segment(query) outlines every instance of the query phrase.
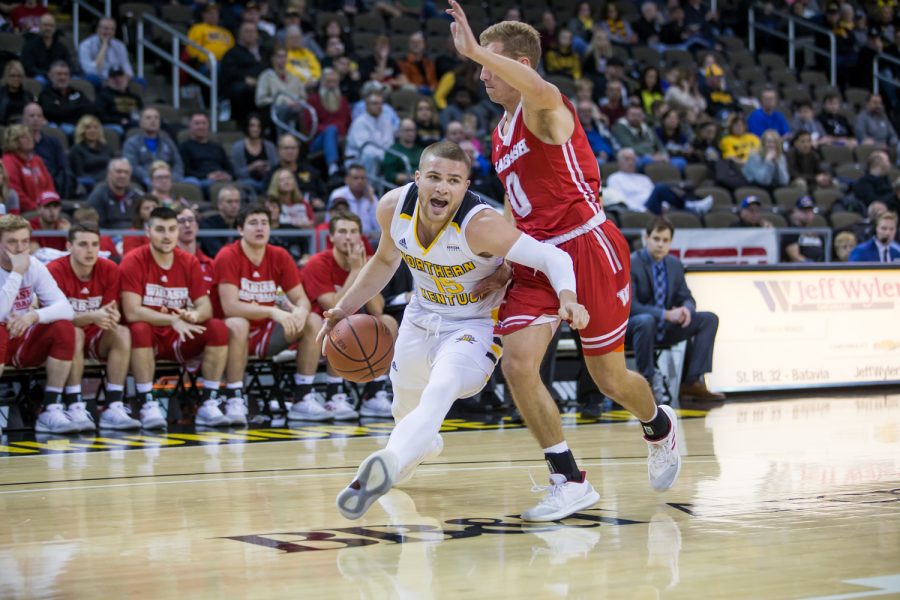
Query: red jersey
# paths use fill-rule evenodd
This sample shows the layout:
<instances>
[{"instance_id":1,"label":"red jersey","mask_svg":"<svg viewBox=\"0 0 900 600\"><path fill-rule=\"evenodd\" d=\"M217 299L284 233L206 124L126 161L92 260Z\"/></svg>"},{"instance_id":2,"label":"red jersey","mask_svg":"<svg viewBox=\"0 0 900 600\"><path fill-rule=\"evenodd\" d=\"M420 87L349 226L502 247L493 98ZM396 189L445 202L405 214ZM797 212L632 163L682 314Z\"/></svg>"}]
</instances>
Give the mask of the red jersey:
<instances>
[{"instance_id":1,"label":"red jersey","mask_svg":"<svg viewBox=\"0 0 900 600\"><path fill-rule=\"evenodd\" d=\"M113 301L118 301L120 288L120 277L118 266L112 261L99 257L88 281L83 281L77 276L72 268L69 256L64 256L48 263L47 267L57 284L72 306L77 316L82 313L94 311Z\"/></svg>"},{"instance_id":2,"label":"red jersey","mask_svg":"<svg viewBox=\"0 0 900 600\"><path fill-rule=\"evenodd\" d=\"M211 289L214 281L214 260L203 253L198 244L198 246L195 255L199 262L202 275L204 280Z\"/></svg>"},{"instance_id":3,"label":"red jersey","mask_svg":"<svg viewBox=\"0 0 900 600\"><path fill-rule=\"evenodd\" d=\"M133 250L149 244L149 239L145 236L123 236L123 256L129 254Z\"/></svg>"},{"instance_id":4,"label":"red jersey","mask_svg":"<svg viewBox=\"0 0 900 600\"><path fill-rule=\"evenodd\" d=\"M519 229L541 241L561 235L582 226L602 210L599 166L572 105L563 95L562 100L574 118L574 130L571 138L561 145L546 144L539 139L525 126L521 103L513 115L505 114L492 136L492 159L497 173L503 184ZM501 128L507 120L509 124L505 135L501 135Z\"/></svg>"},{"instance_id":5,"label":"red jersey","mask_svg":"<svg viewBox=\"0 0 900 600\"><path fill-rule=\"evenodd\" d=\"M263 259L257 266L246 256L239 240L221 249L217 254L213 264L217 286L224 283L231 284L237 287L240 301L265 306L275 306L278 288L286 292L301 284L300 272L289 253L282 248L268 244L265 251ZM216 290L214 294L217 317L224 318ZM250 322L251 329L257 329L265 324L266 318Z\"/></svg>"},{"instance_id":6,"label":"red jersey","mask_svg":"<svg viewBox=\"0 0 900 600\"><path fill-rule=\"evenodd\" d=\"M334 258L332 250L325 250L312 256L303 268L301 272L302 281L315 313L321 315L324 311L318 303L318 298L323 295L338 292L342 289L349 275L349 271L343 269Z\"/></svg>"},{"instance_id":7,"label":"red jersey","mask_svg":"<svg viewBox=\"0 0 900 600\"><path fill-rule=\"evenodd\" d=\"M141 296L143 306L160 312L168 312L168 309L189 309L195 301L208 294L208 287L203 278L198 259L178 248L174 249L173 262L169 269L164 269L157 264L152 255L151 246L147 245L132 251L123 259L120 266L122 292L131 292Z\"/></svg>"},{"instance_id":8,"label":"red jersey","mask_svg":"<svg viewBox=\"0 0 900 600\"><path fill-rule=\"evenodd\" d=\"M32 239L42 247L54 249L62 251L66 251L67 236L41 237L34 236ZM33 231L44 230L41 224L39 216L28 221ZM60 231L65 231L61 229L57 229Z\"/></svg>"}]
</instances>

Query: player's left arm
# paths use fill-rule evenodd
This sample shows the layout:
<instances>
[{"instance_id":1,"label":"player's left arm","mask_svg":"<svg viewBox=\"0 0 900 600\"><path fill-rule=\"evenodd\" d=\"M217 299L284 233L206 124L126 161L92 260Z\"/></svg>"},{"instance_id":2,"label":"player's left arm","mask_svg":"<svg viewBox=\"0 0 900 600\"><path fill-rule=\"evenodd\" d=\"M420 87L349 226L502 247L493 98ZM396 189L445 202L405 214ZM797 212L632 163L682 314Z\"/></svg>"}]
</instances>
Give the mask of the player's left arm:
<instances>
[{"instance_id":1,"label":"player's left arm","mask_svg":"<svg viewBox=\"0 0 900 600\"><path fill-rule=\"evenodd\" d=\"M47 323L63 320L74 320L74 310L45 265L36 260L32 259L29 269L33 270L35 274L35 293L41 305L35 312L38 323Z\"/></svg>"},{"instance_id":2,"label":"player's left arm","mask_svg":"<svg viewBox=\"0 0 900 600\"><path fill-rule=\"evenodd\" d=\"M192 300L194 306L193 310L196 314L196 320L186 319L191 322L198 323L204 323L213 317L213 309L211 301L208 295L204 294Z\"/></svg>"},{"instance_id":3,"label":"player's left arm","mask_svg":"<svg viewBox=\"0 0 900 600\"><path fill-rule=\"evenodd\" d=\"M572 322L573 328L580 329L587 325L589 315L583 306L578 303L574 267L571 257L565 252L552 245L542 243L516 229L508 223L496 211L484 210L471 219L466 229L466 240L471 250L476 254L504 257L511 261L539 270L547 276L560 299L560 316Z\"/></svg>"}]
</instances>

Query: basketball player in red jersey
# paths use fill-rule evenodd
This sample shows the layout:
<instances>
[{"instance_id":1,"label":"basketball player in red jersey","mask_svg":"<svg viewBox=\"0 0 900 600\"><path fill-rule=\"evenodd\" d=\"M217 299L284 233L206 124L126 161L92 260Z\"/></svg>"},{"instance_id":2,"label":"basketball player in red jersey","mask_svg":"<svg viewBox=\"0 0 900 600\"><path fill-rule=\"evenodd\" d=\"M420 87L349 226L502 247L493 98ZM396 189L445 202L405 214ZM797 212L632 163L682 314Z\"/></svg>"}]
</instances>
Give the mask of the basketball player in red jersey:
<instances>
[{"instance_id":1,"label":"basketball player in red jersey","mask_svg":"<svg viewBox=\"0 0 900 600\"><path fill-rule=\"evenodd\" d=\"M570 254L575 266L578 288L592 320L580 333L588 370L602 392L625 407L641 421L649 448L648 471L652 487L660 491L670 488L680 472L681 461L676 446L677 418L668 406L657 407L646 380L626 368L623 347L630 306L630 257L628 244L614 224L605 217L601 201L599 167L570 101L552 84L542 79L536 70L541 53L539 33L531 26L518 22L500 22L484 31L477 42L458 1L449 0L453 40L460 54L482 65L481 78L491 99L506 110L492 138L491 156L518 227L538 240L555 245ZM498 331L505 336L502 369L522 416L542 447L551 472L549 492L536 507L523 513L524 520L556 520L594 490L578 467L564 439L557 407L539 377L539 366L557 327L558 300L544 275L513 264L513 279L500 313Z\"/></svg>"},{"instance_id":2,"label":"basketball player in red jersey","mask_svg":"<svg viewBox=\"0 0 900 600\"><path fill-rule=\"evenodd\" d=\"M76 403L84 410L81 389L85 358L105 361L107 374L106 393L106 407L100 418L100 428L115 429L134 429L140 427L140 422L130 417L123 403L125 381L128 373L131 349L131 337L127 326L120 324L120 313L118 309L120 278L118 266L112 261L99 257L101 236L98 226L93 223L76 223L69 229L68 240L69 255L61 257L49 263L47 267L62 292L66 296L74 311L75 339L75 352L64 396L67 406ZM95 429L87 411L83 431Z\"/></svg>"},{"instance_id":3,"label":"basketball player in red jersey","mask_svg":"<svg viewBox=\"0 0 900 600\"><path fill-rule=\"evenodd\" d=\"M176 247L178 230L177 215L171 208L157 207L151 214L146 231L151 243L131 251L120 264L122 312L129 325L132 339L132 369L138 394L143 403L140 418L143 429L165 428L166 421L152 392L156 359L172 360L183 364L202 356L203 405L197 411L195 424L207 426L229 425L230 421L220 410L218 392L227 357L228 345L228 331L223 321L213 318L213 309L197 258Z\"/></svg>"}]
</instances>

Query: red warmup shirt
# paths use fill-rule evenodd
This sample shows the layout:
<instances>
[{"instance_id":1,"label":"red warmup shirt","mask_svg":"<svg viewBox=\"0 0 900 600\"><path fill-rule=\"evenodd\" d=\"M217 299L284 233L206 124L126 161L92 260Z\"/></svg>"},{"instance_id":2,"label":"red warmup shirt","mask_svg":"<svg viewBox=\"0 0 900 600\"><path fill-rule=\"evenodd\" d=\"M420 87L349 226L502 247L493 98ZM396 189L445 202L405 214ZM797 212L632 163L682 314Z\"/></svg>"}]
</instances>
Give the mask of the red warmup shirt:
<instances>
[{"instance_id":1,"label":"red warmup shirt","mask_svg":"<svg viewBox=\"0 0 900 600\"><path fill-rule=\"evenodd\" d=\"M210 290L212 290L214 278L214 260L203 253L198 245L195 255L199 262L201 271L203 278Z\"/></svg>"},{"instance_id":2,"label":"red warmup shirt","mask_svg":"<svg viewBox=\"0 0 900 600\"><path fill-rule=\"evenodd\" d=\"M35 241L42 247L54 249L62 251L66 251L67 236L60 236L58 237L32 237L33 241ZM44 230L44 229L41 225L40 218L37 217L29 221L33 231ZM65 230L56 229L60 232Z\"/></svg>"},{"instance_id":3,"label":"red warmup shirt","mask_svg":"<svg viewBox=\"0 0 900 600\"><path fill-rule=\"evenodd\" d=\"M313 255L301 271L302 282L307 295L311 301L313 312L320 315L324 312L322 308L318 303L318 298L325 294L339 292L343 287L350 273L339 265L333 255L333 250L326 250Z\"/></svg>"},{"instance_id":4,"label":"red warmup shirt","mask_svg":"<svg viewBox=\"0 0 900 600\"><path fill-rule=\"evenodd\" d=\"M63 256L49 263L47 267L60 289L70 302L77 316L82 313L94 311L111 302L119 300L120 278L118 267L114 262L103 258L99 258L93 269L89 281L83 281L77 276L72 268L69 256Z\"/></svg>"},{"instance_id":5,"label":"red warmup shirt","mask_svg":"<svg viewBox=\"0 0 900 600\"><path fill-rule=\"evenodd\" d=\"M129 254L133 250L149 244L149 239L145 236L123 236L123 256Z\"/></svg>"},{"instance_id":6,"label":"red warmup shirt","mask_svg":"<svg viewBox=\"0 0 900 600\"><path fill-rule=\"evenodd\" d=\"M198 259L180 249L175 248L172 266L168 269L164 269L157 264L152 255L151 246L147 245L133 251L124 257L120 266L122 292L131 292L141 296L142 306L164 313L172 309L188 309L200 298L208 294L208 287L203 278Z\"/></svg>"},{"instance_id":7,"label":"red warmup shirt","mask_svg":"<svg viewBox=\"0 0 900 600\"><path fill-rule=\"evenodd\" d=\"M239 239L220 250L213 262L216 286L225 283L234 285L238 288L240 301L266 306L275 306L278 289L286 292L301 284L300 272L289 253L282 248L267 244L263 259L259 265L253 264L244 252ZM221 318L225 316L221 308L217 288L213 294L216 316ZM251 329L257 329L265 324L266 318L249 322Z\"/></svg>"}]
</instances>

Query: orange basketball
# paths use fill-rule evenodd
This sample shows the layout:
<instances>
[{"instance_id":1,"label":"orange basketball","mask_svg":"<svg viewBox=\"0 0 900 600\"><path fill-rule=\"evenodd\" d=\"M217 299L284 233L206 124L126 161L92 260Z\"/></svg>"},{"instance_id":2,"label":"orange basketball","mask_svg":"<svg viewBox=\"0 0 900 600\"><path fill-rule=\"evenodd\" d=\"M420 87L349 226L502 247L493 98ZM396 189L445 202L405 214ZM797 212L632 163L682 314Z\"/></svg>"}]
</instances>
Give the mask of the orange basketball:
<instances>
[{"instance_id":1,"label":"orange basketball","mask_svg":"<svg viewBox=\"0 0 900 600\"><path fill-rule=\"evenodd\" d=\"M390 331L378 318L365 314L355 314L339 322L328 335L325 347L325 355L331 368L345 379L356 382L367 382L387 373L391 364L394 347L394 340Z\"/></svg>"}]
</instances>

